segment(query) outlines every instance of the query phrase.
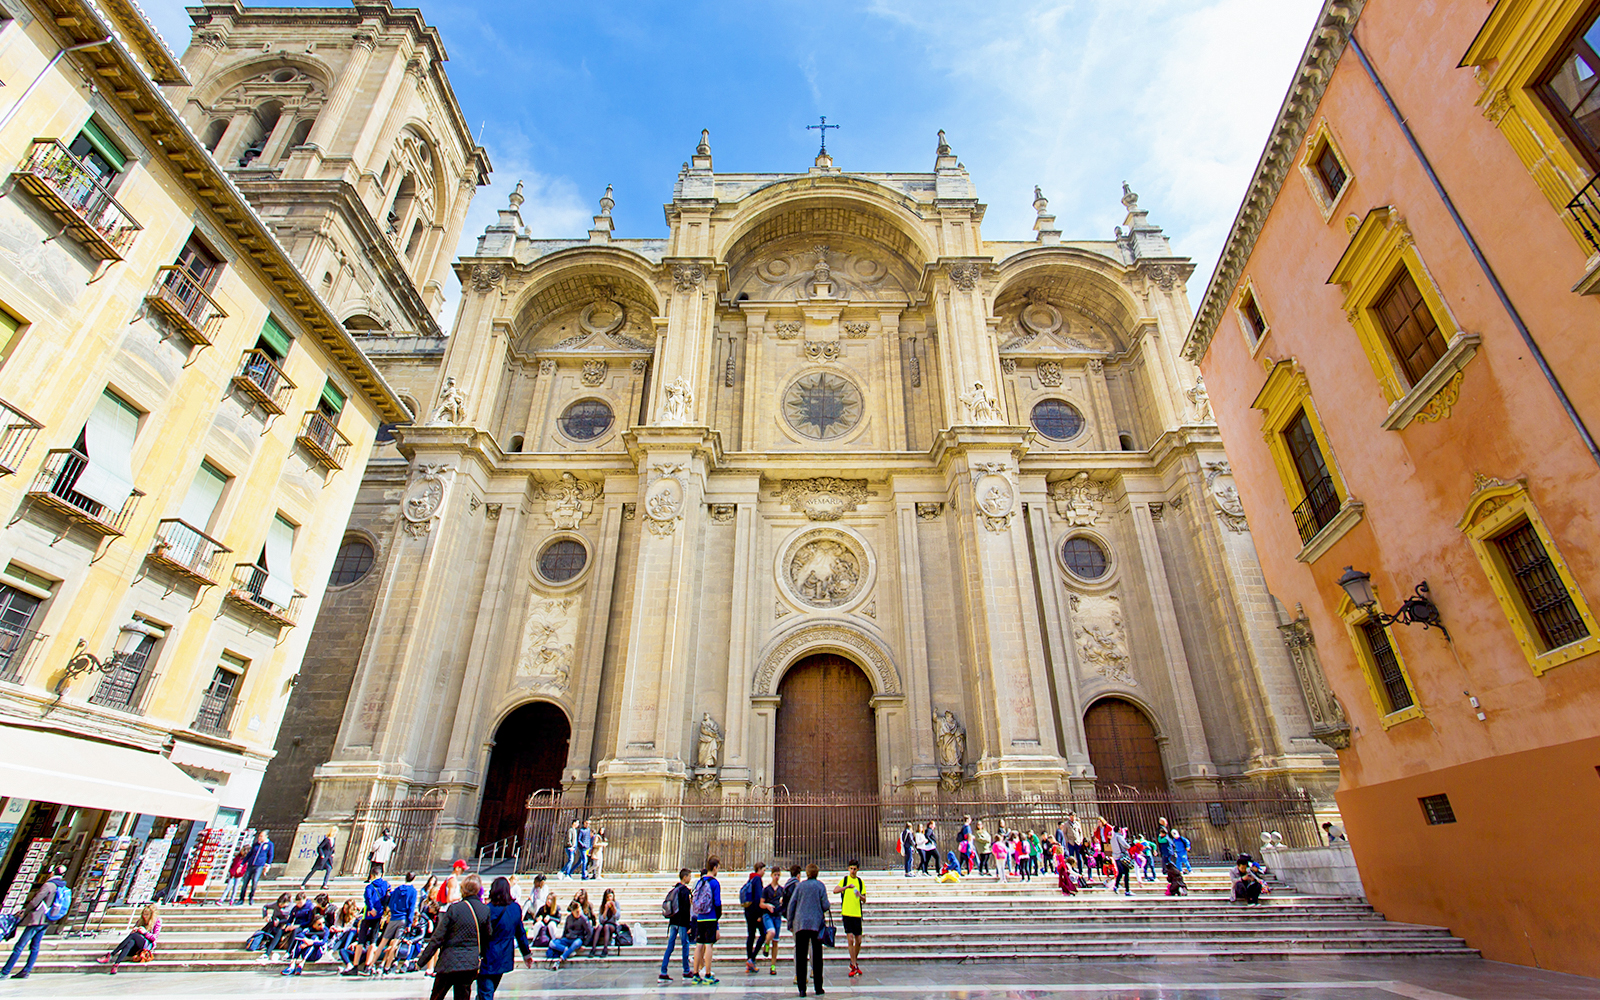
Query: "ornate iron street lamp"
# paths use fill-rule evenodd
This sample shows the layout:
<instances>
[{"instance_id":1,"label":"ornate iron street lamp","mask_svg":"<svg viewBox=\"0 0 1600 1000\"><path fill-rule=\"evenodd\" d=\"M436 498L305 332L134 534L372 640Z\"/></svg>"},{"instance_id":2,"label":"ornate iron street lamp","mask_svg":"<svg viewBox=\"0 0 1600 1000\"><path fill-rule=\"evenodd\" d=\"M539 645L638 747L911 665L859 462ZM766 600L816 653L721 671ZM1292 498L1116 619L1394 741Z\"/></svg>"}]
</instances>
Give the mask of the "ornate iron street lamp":
<instances>
[{"instance_id":1,"label":"ornate iron street lamp","mask_svg":"<svg viewBox=\"0 0 1600 1000\"><path fill-rule=\"evenodd\" d=\"M1395 615L1388 615L1378 606L1370 581L1370 574L1346 566L1338 582L1353 604L1366 610L1372 618L1385 627L1397 623L1409 625L1418 623L1425 629L1438 628L1448 641L1450 636L1442 621L1440 612L1429 596L1429 587L1425 580L1416 585L1412 596L1405 599Z\"/></svg>"}]
</instances>

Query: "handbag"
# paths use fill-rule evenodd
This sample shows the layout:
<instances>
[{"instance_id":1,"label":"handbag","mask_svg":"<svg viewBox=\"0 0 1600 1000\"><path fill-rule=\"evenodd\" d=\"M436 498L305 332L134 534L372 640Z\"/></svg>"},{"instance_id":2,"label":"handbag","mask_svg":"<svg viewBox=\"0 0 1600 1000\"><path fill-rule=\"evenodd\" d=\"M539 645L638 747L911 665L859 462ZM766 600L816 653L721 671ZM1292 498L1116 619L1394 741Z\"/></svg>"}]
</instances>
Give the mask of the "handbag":
<instances>
[{"instance_id":1,"label":"handbag","mask_svg":"<svg viewBox=\"0 0 1600 1000\"><path fill-rule=\"evenodd\" d=\"M630 928L626 923L618 926L614 933L612 943L619 947L630 946L634 944L634 938Z\"/></svg>"},{"instance_id":2,"label":"handbag","mask_svg":"<svg viewBox=\"0 0 1600 1000\"><path fill-rule=\"evenodd\" d=\"M537 947L548 947L551 941L551 932L547 924L541 924L536 932L532 942L532 946Z\"/></svg>"},{"instance_id":3,"label":"handbag","mask_svg":"<svg viewBox=\"0 0 1600 1000\"><path fill-rule=\"evenodd\" d=\"M825 923L818 933L819 939L824 946L831 948L836 946L836 931L831 916L831 912L825 916Z\"/></svg>"}]
</instances>

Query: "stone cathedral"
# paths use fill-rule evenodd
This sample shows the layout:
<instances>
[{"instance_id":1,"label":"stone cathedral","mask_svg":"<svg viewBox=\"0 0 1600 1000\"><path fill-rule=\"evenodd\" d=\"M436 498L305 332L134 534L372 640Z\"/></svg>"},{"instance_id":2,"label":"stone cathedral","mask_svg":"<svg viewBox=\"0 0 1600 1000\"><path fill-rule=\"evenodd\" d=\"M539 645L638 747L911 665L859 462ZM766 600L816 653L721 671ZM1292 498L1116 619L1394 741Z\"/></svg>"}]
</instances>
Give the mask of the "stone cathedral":
<instances>
[{"instance_id":1,"label":"stone cathedral","mask_svg":"<svg viewBox=\"0 0 1600 1000\"><path fill-rule=\"evenodd\" d=\"M1329 713L1327 698L1284 641L1288 619L1265 589L1202 382L1178 349L1191 318L1184 284L1192 269L1125 189L1126 220L1111 240L1064 240L1038 191L1032 240L987 241L975 184L941 134L928 172L854 174L821 153L807 171L787 174L718 173L705 134L674 185L665 239L628 239L613 233L610 189L586 238L552 240L525 231L516 193L457 268L464 299L450 336L371 336L366 346L419 416L374 454L347 540L374 560L355 581L329 591L263 798L313 827L342 820L367 796L443 789L445 843L459 852L519 832L528 794L547 788L590 800L680 795L690 785L727 798L785 790L894 794L1059 792L1108 782L1152 790L1238 781L1297 785L1330 794L1337 761L1312 735Z\"/></svg>"}]
</instances>

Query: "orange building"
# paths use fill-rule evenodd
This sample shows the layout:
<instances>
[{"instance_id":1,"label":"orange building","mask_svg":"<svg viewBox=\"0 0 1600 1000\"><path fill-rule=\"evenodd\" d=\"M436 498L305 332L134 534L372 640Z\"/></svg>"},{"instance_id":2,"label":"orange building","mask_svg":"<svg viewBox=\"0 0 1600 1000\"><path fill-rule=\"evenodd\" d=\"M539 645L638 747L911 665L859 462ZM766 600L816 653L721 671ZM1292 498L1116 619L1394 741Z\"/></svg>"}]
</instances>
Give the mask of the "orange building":
<instances>
[{"instance_id":1,"label":"orange building","mask_svg":"<svg viewBox=\"0 0 1600 1000\"><path fill-rule=\"evenodd\" d=\"M1201 365L1271 592L1299 616L1350 726L1328 738L1340 749L1342 813L1369 898L1392 919L1447 925L1492 959L1600 976L1600 945L1594 932L1600 889L1589 875L1600 796L1600 638L1590 601L1600 600L1600 450L1600 236L1600 4L1584 0L1329 0L1323 9L1191 329L1185 353Z\"/></svg>"}]
</instances>

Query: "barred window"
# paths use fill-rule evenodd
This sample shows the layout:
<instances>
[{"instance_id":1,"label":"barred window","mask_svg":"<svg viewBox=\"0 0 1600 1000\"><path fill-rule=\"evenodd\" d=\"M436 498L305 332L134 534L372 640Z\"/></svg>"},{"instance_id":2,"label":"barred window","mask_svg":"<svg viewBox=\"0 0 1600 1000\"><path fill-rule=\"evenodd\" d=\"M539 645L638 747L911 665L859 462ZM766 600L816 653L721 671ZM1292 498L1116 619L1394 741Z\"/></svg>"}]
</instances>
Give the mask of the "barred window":
<instances>
[{"instance_id":1,"label":"barred window","mask_svg":"<svg viewBox=\"0 0 1600 1000\"><path fill-rule=\"evenodd\" d=\"M1418 802L1421 806L1428 825L1436 825L1453 823L1457 821L1447 794L1437 794L1419 798Z\"/></svg>"},{"instance_id":2,"label":"barred window","mask_svg":"<svg viewBox=\"0 0 1600 1000\"><path fill-rule=\"evenodd\" d=\"M552 583L563 583L576 577L586 565L588 553L584 545L572 539L559 539L549 544L540 554L538 562L539 574Z\"/></svg>"},{"instance_id":3,"label":"barred window","mask_svg":"<svg viewBox=\"0 0 1600 1000\"><path fill-rule=\"evenodd\" d=\"M1534 623L1546 650L1558 648L1588 637L1589 631L1533 526L1525 519L1514 527L1494 539L1525 609Z\"/></svg>"},{"instance_id":4,"label":"barred window","mask_svg":"<svg viewBox=\"0 0 1600 1000\"><path fill-rule=\"evenodd\" d=\"M1379 683L1389 714L1411 707L1414 703L1410 689L1391 644L1389 635L1385 627L1378 622L1370 619L1359 625L1367 642Z\"/></svg>"},{"instance_id":5,"label":"barred window","mask_svg":"<svg viewBox=\"0 0 1600 1000\"><path fill-rule=\"evenodd\" d=\"M352 584L363 578L371 569L375 556L372 546L361 538L346 538L338 551L330 576L329 585L337 587Z\"/></svg>"}]
</instances>

